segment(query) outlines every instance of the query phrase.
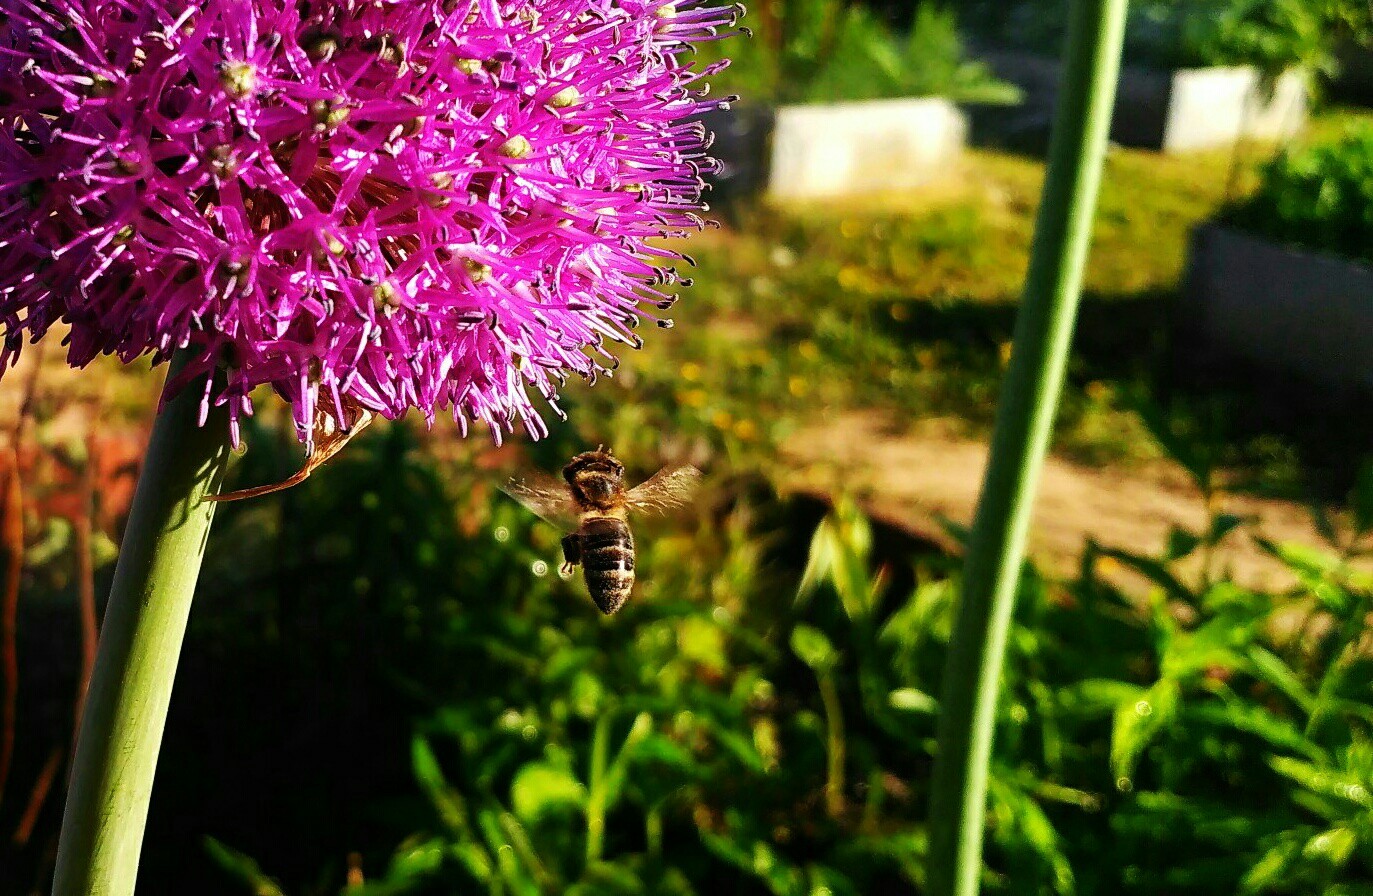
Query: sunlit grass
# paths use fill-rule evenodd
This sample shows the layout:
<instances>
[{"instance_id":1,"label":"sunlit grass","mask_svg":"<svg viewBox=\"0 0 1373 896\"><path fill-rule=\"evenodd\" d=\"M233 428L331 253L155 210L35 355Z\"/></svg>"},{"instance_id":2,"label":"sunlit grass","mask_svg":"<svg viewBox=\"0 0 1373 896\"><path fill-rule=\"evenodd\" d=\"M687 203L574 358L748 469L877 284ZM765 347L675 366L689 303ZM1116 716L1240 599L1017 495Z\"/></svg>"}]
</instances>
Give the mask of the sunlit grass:
<instances>
[{"instance_id":1,"label":"sunlit grass","mask_svg":"<svg viewBox=\"0 0 1373 896\"><path fill-rule=\"evenodd\" d=\"M983 436L988 430L1027 259L1043 164L1030 157L973 149L955 174L922 190L832 202L774 206L760 202L729 210L724 228L693 240L696 285L680 308L676 338L652 340L646 352L628 361L635 390L650 381L672 392L668 404L647 414L659 426L703 430L703 437L737 443L732 427L737 419L758 418L747 434L785 436L797 422L848 409L877 409L908 428L931 428L944 435ZM1086 284L1087 293L1055 450L1090 464L1153 465L1165 455L1138 410L1157 400L1167 365L1168 329L1184 272L1191 229L1254 187L1257 169L1277 148L1257 145L1175 157L1113 147L1108 160ZM1306 488L1297 449L1272 433L1256 431L1232 446L1227 461L1258 489L1296 495ZM1339 112L1317 119L1313 135L1340 127L1355 113Z\"/></svg>"}]
</instances>

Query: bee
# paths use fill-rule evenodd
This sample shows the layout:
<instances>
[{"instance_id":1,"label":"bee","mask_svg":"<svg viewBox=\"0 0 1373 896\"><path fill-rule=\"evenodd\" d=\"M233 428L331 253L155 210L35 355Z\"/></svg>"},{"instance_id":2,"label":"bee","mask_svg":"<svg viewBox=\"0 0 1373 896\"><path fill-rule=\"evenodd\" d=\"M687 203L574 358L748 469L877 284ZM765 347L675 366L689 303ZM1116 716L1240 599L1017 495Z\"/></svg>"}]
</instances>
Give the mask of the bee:
<instances>
[{"instance_id":1,"label":"bee","mask_svg":"<svg viewBox=\"0 0 1373 896\"><path fill-rule=\"evenodd\" d=\"M583 577L595 605L608 616L621 608L630 595L635 579L635 544L628 522L629 513L662 512L687 504L703 474L692 465L667 466L641 484L627 491L624 482L624 465L603 447L574 456L562 471L563 482L544 474L509 482L503 489L533 513L569 532L561 541L564 558L563 573L568 575L580 564L583 569Z\"/></svg>"}]
</instances>

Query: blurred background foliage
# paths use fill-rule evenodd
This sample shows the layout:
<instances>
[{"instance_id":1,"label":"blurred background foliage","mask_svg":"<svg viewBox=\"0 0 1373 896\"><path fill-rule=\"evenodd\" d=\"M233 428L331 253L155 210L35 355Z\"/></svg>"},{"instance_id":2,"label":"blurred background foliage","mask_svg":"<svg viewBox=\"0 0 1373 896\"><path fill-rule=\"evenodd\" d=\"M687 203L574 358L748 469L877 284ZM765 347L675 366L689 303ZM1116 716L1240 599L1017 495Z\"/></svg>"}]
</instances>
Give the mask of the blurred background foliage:
<instances>
[{"instance_id":1,"label":"blurred background foliage","mask_svg":"<svg viewBox=\"0 0 1373 896\"><path fill-rule=\"evenodd\" d=\"M782 207L751 198L717 210L722 226L693 240L694 281L677 323L594 389L569 389L570 422L540 444L460 441L449 425L378 424L298 489L225 508L216 524L182 662L154 800L140 893L302 895L718 893L829 896L920 892L926 791L963 532L949 520L936 533L872 512L883 490L840 476L841 488L815 485L817 431L844 440L853 413L880 420L875 438L951 447L987 436L1026 260L1043 166L1035 157L972 149L951 177L918 192ZM1190 228L1216 216L1279 240L1367 260L1370 113L1326 108L1290 150L1250 145L1177 157L1113 148L1107 166L1084 307L1054 448L1058 460L1190 497L1201 521L1144 548L1089 533L1079 552L1026 569L1011 647L993 771L986 887L993 893L1373 894L1373 648L1368 637L1373 434L1365 395L1330 395L1193 353L1174 333ZM52 348L39 373L19 458L25 495L0 501L5 533L23 521L17 751L0 803L0 893L42 893L50 869L80 666L82 606L103 598L158 378L139 366L68 376ZM787 101L937 92L983 102L1013 98L965 53L951 10L977 35L977 3L943 7L784 0L749 13L760 39L721 48L742 60L716 88ZM627 609L602 619L577 580L559 577L558 532L527 515L496 488L512 472L550 470L595 443L609 443L641 479L669 460L703 465L709 485L687 513L638 525L640 582ZM1360 6L1233 1L1208 18L1289 65L1307 13L1359 25ZM264 411L247 431L234 486L281 480L300 464L300 450L278 413ZM1311 507L1308 539L1279 538L1240 507ZM1282 575L1260 587L1230 568L1238 546L1263 555Z\"/></svg>"},{"instance_id":2,"label":"blurred background foliage","mask_svg":"<svg viewBox=\"0 0 1373 896\"><path fill-rule=\"evenodd\" d=\"M741 22L753 32L753 39L704 48L703 53L712 58L730 57L731 67L712 81L712 89L747 98L748 102L809 103L908 97L942 96L963 103L1006 104L1017 102L1020 93L1014 86L996 79L984 64L968 58L959 30L956 10L930 2L916 4L910 22L892 23L868 7L839 0L782 0L754 5Z\"/></svg>"},{"instance_id":3,"label":"blurred background foliage","mask_svg":"<svg viewBox=\"0 0 1373 896\"><path fill-rule=\"evenodd\" d=\"M1342 40L1366 37L1371 14L1366 0L1135 0L1131 5L1125 48L1125 63L1170 68L1252 65L1271 75L1296 66L1327 77L1337 71L1336 52ZM1051 55L1058 54L1066 21L1066 5L1052 0L1018 0L1009 4L991 0L962 0L957 5L962 9L966 24L977 33L998 42Z\"/></svg>"},{"instance_id":4,"label":"blurred background foliage","mask_svg":"<svg viewBox=\"0 0 1373 896\"><path fill-rule=\"evenodd\" d=\"M1363 121L1349 126L1343 136L1295 151L1282 153L1265 166L1261 186L1254 194L1225 211L1222 217L1235 226L1283 243L1373 262L1373 122Z\"/></svg>"}]
</instances>

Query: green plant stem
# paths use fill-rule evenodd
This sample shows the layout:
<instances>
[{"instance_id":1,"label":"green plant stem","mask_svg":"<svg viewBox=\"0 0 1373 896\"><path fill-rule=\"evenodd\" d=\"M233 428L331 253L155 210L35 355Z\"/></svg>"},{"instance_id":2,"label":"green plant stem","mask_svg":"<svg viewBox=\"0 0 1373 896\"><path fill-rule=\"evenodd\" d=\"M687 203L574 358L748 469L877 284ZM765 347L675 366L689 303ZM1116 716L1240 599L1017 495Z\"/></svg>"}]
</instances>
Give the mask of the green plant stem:
<instances>
[{"instance_id":1,"label":"green plant stem","mask_svg":"<svg viewBox=\"0 0 1373 896\"><path fill-rule=\"evenodd\" d=\"M595 724L591 747L591 765L588 779L586 864L590 865L600 861L603 852L606 806L606 784L611 714L603 710Z\"/></svg>"},{"instance_id":2,"label":"green plant stem","mask_svg":"<svg viewBox=\"0 0 1373 896\"><path fill-rule=\"evenodd\" d=\"M1066 55L1065 77L1057 106L1046 177L1022 304L1016 322L1012 356L996 415L989 463L968 547L962 598L945 670L938 730L938 751L932 781L929 882L929 896L974 896L979 886L988 770L1000 677L1036 484L1046 451L1069 353L1117 82L1127 0L1073 0Z\"/></svg>"},{"instance_id":3,"label":"green plant stem","mask_svg":"<svg viewBox=\"0 0 1373 896\"><path fill-rule=\"evenodd\" d=\"M843 814L844 806L846 748L841 701L831 672L823 672L818 675L819 689L826 718L827 736L827 771L825 787L825 802L827 814L836 820Z\"/></svg>"},{"instance_id":4,"label":"green plant stem","mask_svg":"<svg viewBox=\"0 0 1373 896\"><path fill-rule=\"evenodd\" d=\"M655 804L652 808L648 809L645 816L645 835L648 855L656 859L661 859L663 852L663 812L661 804Z\"/></svg>"},{"instance_id":5,"label":"green plant stem","mask_svg":"<svg viewBox=\"0 0 1373 896\"><path fill-rule=\"evenodd\" d=\"M524 827L511 812L501 811L498 816L501 828L508 842L534 881L540 893L552 894L563 892L559 883L540 859L538 852Z\"/></svg>"},{"instance_id":6,"label":"green plant stem","mask_svg":"<svg viewBox=\"0 0 1373 896\"><path fill-rule=\"evenodd\" d=\"M81 725L60 837L53 896L126 896L133 893L154 775L179 654L215 504L201 500L205 494L218 488L230 454L224 412L212 410L203 427L198 425L198 407L202 392L193 382L168 404L156 420L119 555Z\"/></svg>"}]
</instances>

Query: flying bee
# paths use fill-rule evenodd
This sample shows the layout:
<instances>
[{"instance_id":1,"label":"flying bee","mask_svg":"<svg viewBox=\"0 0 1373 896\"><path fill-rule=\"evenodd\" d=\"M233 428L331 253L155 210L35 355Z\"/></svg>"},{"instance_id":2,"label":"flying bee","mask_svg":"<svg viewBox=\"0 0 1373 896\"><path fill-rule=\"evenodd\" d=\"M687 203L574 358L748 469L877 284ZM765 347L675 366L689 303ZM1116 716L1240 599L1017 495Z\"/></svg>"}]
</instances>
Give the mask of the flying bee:
<instances>
[{"instance_id":1,"label":"flying bee","mask_svg":"<svg viewBox=\"0 0 1373 896\"><path fill-rule=\"evenodd\" d=\"M532 512L568 532L561 542L565 562L561 570L568 575L579 563L583 568L583 578L597 607L607 615L617 612L630 595L635 579L635 551L633 535L627 521L630 513L661 512L687 504L703 474L692 465L667 466L641 484L627 491L624 484L624 466L609 450L598 449L575 456L562 470L563 482L541 473L524 480L511 480L503 489Z\"/></svg>"}]
</instances>

